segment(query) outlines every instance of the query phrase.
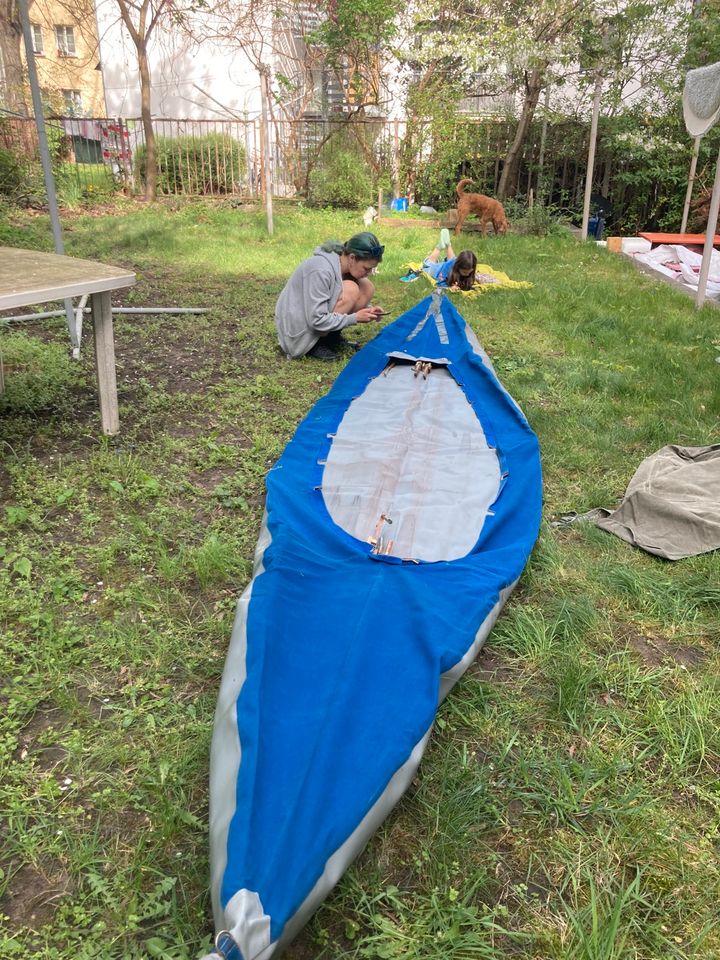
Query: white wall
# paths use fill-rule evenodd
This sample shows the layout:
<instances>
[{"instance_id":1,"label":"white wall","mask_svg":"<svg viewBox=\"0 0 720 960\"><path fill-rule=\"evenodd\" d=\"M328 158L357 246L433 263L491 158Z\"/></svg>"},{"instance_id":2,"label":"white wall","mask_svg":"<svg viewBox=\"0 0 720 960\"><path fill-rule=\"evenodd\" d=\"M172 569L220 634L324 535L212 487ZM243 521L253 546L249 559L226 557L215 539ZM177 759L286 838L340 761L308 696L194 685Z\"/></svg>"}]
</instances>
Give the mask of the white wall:
<instances>
[{"instance_id":1,"label":"white wall","mask_svg":"<svg viewBox=\"0 0 720 960\"><path fill-rule=\"evenodd\" d=\"M199 45L159 24L151 40L148 57L152 83L152 114L156 117L180 119L213 119L244 118L245 114L256 115L260 109L260 93L258 75L240 48L208 40ZM136 118L140 116L140 87L135 47L120 17L116 0L97 0L97 15L105 89L107 115L111 117Z\"/></svg>"}]
</instances>

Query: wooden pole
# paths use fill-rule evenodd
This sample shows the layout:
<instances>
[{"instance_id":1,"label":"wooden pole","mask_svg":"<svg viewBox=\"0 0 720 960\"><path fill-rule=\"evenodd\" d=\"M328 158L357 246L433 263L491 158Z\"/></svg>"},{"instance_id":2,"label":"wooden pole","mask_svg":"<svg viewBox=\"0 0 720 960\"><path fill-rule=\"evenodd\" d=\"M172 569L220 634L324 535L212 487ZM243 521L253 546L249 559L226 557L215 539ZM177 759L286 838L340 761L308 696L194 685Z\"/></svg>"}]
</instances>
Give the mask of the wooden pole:
<instances>
[{"instance_id":1,"label":"wooden pole","mask_svg":"<svg viewBox=\"0 0 720 960\"><path fill-rule=\"evenodd\" d=\"M399 122L396 118L394 122L393 155L392 165L393 169L394 193L395 197L401 196L400 179L400 163L399 140Z\"/></svg>"},{"instance_id":2,"label":"wooden pole","mask_svg":"<svg viewBox=\"0 0 720 960\"><path fill-rule=\"evenodd\" d=\"M585 186L581 240L587 240L591 197L596 145L598 121L602 88L602 76L599 68L596 73L593 107Z\"/></svg>"},{"instance_id":3,"label":"wooden pole","mask_svg":"<svg viewBox=\"0 0 720 960\"><path fill-rule=\"evenodd\" d=\"M700 271L696 301L696 306L699 310L704 303L716 228L718 215L720 211L720 151L716 164L716 170L706 232L701 270Z\"/></svg>"},{"instance_id":4,"label":"wooden pole","mask_svg":"<svg viewBox=\"0 0 720 960\"><path fill-rule=\"evenodd\" d=\"M272 179L270 158L271 146L269 119L269 71L265 66L261 71L261 105L262 109L261 130L261 146L263 162L263 181L265 196L266 218L268 234L272 236L274 231L273 220L272 191Z\"/></svg>"},{"instance_id":5,"label":"wooden pole","mask_svg":"<svg viewBox=\"0 0 720 960\"><path fill-rule=\"evenodd\" d=\"M700 145L702 137L695 137L694 148L690 167L688 183L681 223L680 229L680 233L686 233L689 211L693 190Z\"/></svg>"},{"instance_id":6,"label":"wooden pole","mask_svg":"<svg viewBox=\"0 0 720 960\"><path fill-rule=\"evenodd\" d=\"M102 428L104 435L116 435L120 428L119 419L111 300L110 291L91 294L91 309L94 331L95 355Z\"/></svg>"},{"instance_id":7,"label":"wooden pole","mask_svg":"<svg viewBox=\"0 0 720 960\"><path fill-rule=\"evenodd\" d=\"M550 94L550 84L548 83L545 89L544 110L541 130L536 187L539 202L545 193L543 181L543 176L545 152L547 132Z\"/></svg>"}]
</instances>

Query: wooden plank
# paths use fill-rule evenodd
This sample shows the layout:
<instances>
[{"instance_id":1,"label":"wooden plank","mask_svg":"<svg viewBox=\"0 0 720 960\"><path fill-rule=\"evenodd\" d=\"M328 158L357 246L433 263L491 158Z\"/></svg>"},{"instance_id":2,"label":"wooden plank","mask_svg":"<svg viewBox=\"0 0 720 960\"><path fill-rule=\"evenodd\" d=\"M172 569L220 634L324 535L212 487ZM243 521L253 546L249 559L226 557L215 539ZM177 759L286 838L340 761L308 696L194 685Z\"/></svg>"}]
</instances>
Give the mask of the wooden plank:
<instances>
[{"instance_id":1,"label":"wooden plank","mask_svg":"<svg viewBox=\"0 0 720 960\"><path fill-rule=\"evenodd\" d=\"M110 291L105 291L91 294L91 312L94 330L96 369L102 429L107 436L119 433L119 417L111 301Z\"/></svg>"},{"instance_id":2,"label":"wooden plank","mask_svg":"<svg viewBox=\"0 0 720 960\"><path fill-rule=\"evenodd\" d=\"M641 232L637 235L649 241L654 244L693 244L704 245L706 235L702 234L647 232ZM720 235L715 235L713 242L714 247L720 245Z\"/></svg>"},{"instance_id":3,"label":"wooden plank","mask_svg":"<svg viewBox=\"0 0 720 960\"><path fill-rule=\"evenodd\" d=\"M378 217L375 222L379 225L394 228L428 227L434 229L440 229L440 220L403 219L384 217Z\"/></svg>"},{"instance_id":4,"label":"wooden plank","mask_svg":"<svg viewBox=\"0 0 720 960\"><path fill-rule=\"evenodd\" d=\"M135 274L125 269L83 259L9 247L0 247L0 310L75 297L87 293L93 294L135 284Z\"/></svg>"},{"instance_id":5,"label":"wooden plank","mask_svg":"<svg viewBox=\"0 0 720 960\"><path fill-rule=\"evenodd\" d=\"M454 229L457 223L457 211L453 209L446 214L441 215L438 219L427 220L413 219L405 219L386 217L378 217L375 222L376 224L393 228L402 228L423 227L435 229L446 228ZM463 232L481 232L480 222L475 220L466 220L463 226Z\"/></svg>"}]
</instances>

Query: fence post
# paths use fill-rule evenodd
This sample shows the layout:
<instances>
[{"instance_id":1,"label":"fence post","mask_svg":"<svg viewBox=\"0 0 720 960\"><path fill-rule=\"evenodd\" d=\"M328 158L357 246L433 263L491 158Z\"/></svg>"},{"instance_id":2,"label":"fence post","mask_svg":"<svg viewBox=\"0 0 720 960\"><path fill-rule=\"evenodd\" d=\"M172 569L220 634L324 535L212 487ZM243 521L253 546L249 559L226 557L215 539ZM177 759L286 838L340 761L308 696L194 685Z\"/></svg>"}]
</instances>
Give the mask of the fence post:
<instances>
[{"instance_id":1,"label":"fence post","mask_svg":"<svg viewBox=\"0 0 720 960\"><path fill-rule=\"evenodd\" d=\"M124 188L126 195L130 195L134 194L134 179L132 170L129 132L126 128L122 118L117 118L117 125L120 132L120 163L123 179Z\"/></svg>"},{"instance_id":2,"label":"fence post","mask_svg":"<svg viewBox=\"0 0 720 960\"><path fill-rule=\"evenodd\" d=\"M264 66L261 69L261 104L262 110L261 133L261 148L263 175L263 184L265 195L266 218L268 234L272 236L274 231L273 222L272 189L272 178L270 166L270 135L268 109L269 91L268 68Z\"/></svg>"},{"instance_id":3,"label":"fence post","mask_svg":"<svg viewBox=\"0 0 720 960\"><path fill-rule=\"evenodd\" d=\"M543 179L544 162L548 120L550 93L550 84L548 83L545 89L544 111L541 129L541 135L539 151L538 166L536 186L537 195L539 202L545 194Z\"/></svg>"},{"instance_id":4,"label":"fence post","mask_svg":"<svg viewBox=\"0 0 720 960\"><path fill-rule=\"evenodd\" d=\"M696 137L692 156L688 182L680 229L680 233L685 233L687 226L689 211L693 190L700 145L702 137Z\"/></svg>"},{"instance_id":5,"label":"fence post","mask_svg":"<svg viewBox=\"0 0 720 960\"><path fill-rule=\"evenodd\" d=\"M599 68L596 73L589 147L586 176L581 236L581 240L587 240L588 232L590 204L594 166L597 132L602 86L602 75Z\"/></svg>"},{"instance_id":6,"label":"fence post","mask_svg":"<svg viewBox=\"0 0 720 960\"><path fill-rule=\"evenodd\" d=\"M698 281L698 289L696 297L696 306L699 310L705 302L707 282L709 274L711 258L720 208L720 151L716 163L716 168L707 225L706 229L702 263Z\"/></svg>"},{"instance_id":7,"label":"fence post","mask_svg":"<svg viewBox=\"0 0 720 960\"><path fill-rule=\"evenodd\" d=\"M394 125L393 152L393 159L392 163L394 184L393 188L395 197L401 196L400 181L400 166L399 143L399 121L395 118Z\"/></svg>"}]
</instances>

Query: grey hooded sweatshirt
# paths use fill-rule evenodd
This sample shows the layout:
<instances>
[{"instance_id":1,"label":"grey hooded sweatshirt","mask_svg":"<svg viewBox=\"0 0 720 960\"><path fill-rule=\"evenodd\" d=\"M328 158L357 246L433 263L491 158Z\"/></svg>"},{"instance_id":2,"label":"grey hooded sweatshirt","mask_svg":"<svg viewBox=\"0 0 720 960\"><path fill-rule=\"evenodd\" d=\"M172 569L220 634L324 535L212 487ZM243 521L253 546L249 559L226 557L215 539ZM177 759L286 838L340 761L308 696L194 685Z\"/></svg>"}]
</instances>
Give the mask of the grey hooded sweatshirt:
<instances>
[{"instance_id":1,"label":"grey hooded sweatshirt","mask_svg":"<svg viewBox=\"0 0 720 960\"><path fill-rule=\"evenodd\" d=\"M340 258L337 253L327 252L318 247L312 256L301 263L292 274L281 293L276 304L275 317L280 347L291 359L303 356L315 345L321 336L357 323L356 314L339 314L331 311L342 293L342 279L340 269Z\"/></svg>"}]
</instances>

